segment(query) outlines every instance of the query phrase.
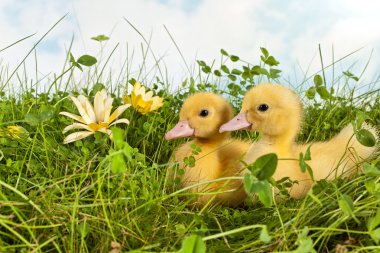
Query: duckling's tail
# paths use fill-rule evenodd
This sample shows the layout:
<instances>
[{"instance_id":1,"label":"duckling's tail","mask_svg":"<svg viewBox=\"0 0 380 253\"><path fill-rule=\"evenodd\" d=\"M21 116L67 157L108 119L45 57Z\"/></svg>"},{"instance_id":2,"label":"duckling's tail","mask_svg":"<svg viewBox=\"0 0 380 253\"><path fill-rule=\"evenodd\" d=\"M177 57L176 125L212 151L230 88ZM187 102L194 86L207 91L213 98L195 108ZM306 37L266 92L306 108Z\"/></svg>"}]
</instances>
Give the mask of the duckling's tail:
<instances>
[{"instance_id":1,"label":"duckling's tail","mask_svg":"<svg viewBox=\"0 0 380 253\"><path fill-rule=\"evenodd\" d=\"M377 142L373 147L368 147L361 144L356 137L354 130L352 125L350 124L343 129L336 137L331 140L344 145L348 152L351 160L354 159L357 163L362 161L371 157L377 149ZM364 123L362 127L372 133L378 143L379 138L378 134L375 128L365 123Z\"/></svg>"},{"instance_id":2,"label":"duckling's tail","mask_svg":"<svg viewBox=\"0 0 380 253\"><path fill-rule=\"evenodd\" d=\"M332 179L338 177L338 176L349 177L359 170L363 161L371 157L376 151L378 147L378 144L372 147L368 147L361 144L357 139L352 125L350 124L343 129L340 133L330 140L325 142L318 142L311 145L311 161L308 162L314 171L314 176L315 180L326 179ZM377 131L372 127L364 123L363 128L371 132L375 137L377 142L379 139ZM303 153L306 148L303 144Z\"/></svg>"}]
</instances>

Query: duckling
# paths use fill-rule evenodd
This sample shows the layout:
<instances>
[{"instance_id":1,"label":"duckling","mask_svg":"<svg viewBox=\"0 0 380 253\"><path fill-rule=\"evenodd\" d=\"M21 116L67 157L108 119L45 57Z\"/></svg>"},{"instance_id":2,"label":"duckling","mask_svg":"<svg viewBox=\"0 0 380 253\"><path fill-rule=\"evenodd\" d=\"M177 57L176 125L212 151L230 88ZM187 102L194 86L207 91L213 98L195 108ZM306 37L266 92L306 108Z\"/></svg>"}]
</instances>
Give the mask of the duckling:
<instances>
[{"instance_id":1,"label":"duckling","mask_svg":"<svg viewBox=\"0 0 380 253\"><path fill-rule=\"evenodd\" d=\"M181 186L184 187L225 177L238 176L242 176L244 172L240 170L239 161L248 149L250 147L250 143L231 138L229 133L219 133L219 129L221 125L231 119L233 115L231 106L225 99L218 95L212 93L202 92L190 96L184 103L180 111L179 123L165 135L165 140L170 140L183 137L193 137L193 140L185 143L178 148L174 154L174 159L184 171L181 180ZM200 195L195 201L194 205L200 207L211 201L212 204L220 204L230 206L237 206L245 200L246 194L242 184L242 180L222 180L198 186L191 187L189 191L197 193L205 193ZM194 167L187 166L184 162L185 157L194 156L196 161ZM195 155L191 152L194 144L201 149L200 153ZM173 171L169 170L169 178L173 179ZM219 192L214 194L211 192Z\"/></svg>"},{"instance_id":2,"label":"duckling","mask_svg":"<svg viewBox=\"0 0 380 253\"><path fill-rule=\"evenodd\" d=\"M276 180L286 177L299 182L290 189L290 196L294 198L302 198L312 186L313 182L309 174L301 171L298 160L300 152L305 153L310 145L311 160L307 162L313 170L314 180L327 179L332 179L338 176L351 176L354 171L352 168L357 167L359 163L368 158L376 149L375 147L366 147L360 144L356 139L354 135L354 131L351 125L345 127L339 134L329 141L323 142L317 142L298 145L295 140L301 125L303 116L302 105L298 96L292 91L284 86L266 83L258 85L247 92L244 98L240 114L225 124L221 126L220 132L231 131L245 128L261 133L261 139L255 144L254 148L249 149L244 159L245 162L250 163L254 162L258 157L268 153L276 153L279 158L284 160L279 160L278 166L273 177ZM374 129L367 125L366 128L376 136Z\"/></svg>"}]
</instances>

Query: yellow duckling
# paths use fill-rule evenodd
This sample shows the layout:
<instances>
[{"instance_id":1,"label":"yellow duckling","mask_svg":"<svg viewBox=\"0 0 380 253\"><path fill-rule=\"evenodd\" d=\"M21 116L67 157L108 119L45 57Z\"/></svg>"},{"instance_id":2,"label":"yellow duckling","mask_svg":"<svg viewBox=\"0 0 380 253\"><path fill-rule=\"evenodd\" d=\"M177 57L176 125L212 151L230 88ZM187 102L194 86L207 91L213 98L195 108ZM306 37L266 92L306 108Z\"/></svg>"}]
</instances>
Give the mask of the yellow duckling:
<instances>
[{"instance_id":1,"label":"yellow duckling","mask_svg":"<svg viewBox=\"0 0 380 253\"><path fill-rule=\"evenodd\" d=\"M359 143L354 135L354 131L351 125L345 127L339 134L329 141L323 142L318 142L300 145L294 141L299 131L302 120L302 105L298 96L292 91L284 86L271 84L261 84L248 91L243 100L241 112L234 118L220 128L220 132L231 131L246 128L250 130L257 131L262 135L261 139L255 144L254 148L249 149L244 160L248 163L252 163L259 157L268 153L276 153L279 158L284 160L279 160L278 166L274 175L274 179L278 180L284 177L299 181L299 184L294 184L290 191L290 195L295 198L300 198L304 196L311 187L313 183L310 177L309 173L301 171L298 160L300 151L304 153L311 144L311 160L307 162L313 170L315 180L326 179L330 179L340 176L350 176L355 170L360 162L369 157L376 149L375 147L365 147ZM368 126L366 127L376 136L375 131Z\"/></svg>"},{"instance_id":2,"label":"yellow duckling","mask_svg":"<svg viewBox=\"0 0 380 253\"><path fill-rule=\"evenodd\" d=\"M184 103L180 111L179 123L165 135L165 139L169 140L182 137L194 137L194 139L180 146L174 155L174 159L184 171L181 180L181 186L184 187L225 177L238 176L243 175L239 165L239 161L248 149L251 144L239 140L230 138L230 133L219 133L219 129L221 125L231 119L233 115L231 105L223 98L215 94L203 92L195 94L189 97ZM211 200L213 204L221 204L231 206L236 206L242 203L246 199L246 194L241 180L223 180L193 187L188 191L198 193L203 193L196 199L195 206L203 206ZM184 162L184 158L194 156L195 160L195 167L189 167ZM200 153L195 155L191 152L194 145L201 148ZM169 177L173 177L173 171L169 171ZM214 194L211 192L219 192Z\"/></svg>"}]
</instances>

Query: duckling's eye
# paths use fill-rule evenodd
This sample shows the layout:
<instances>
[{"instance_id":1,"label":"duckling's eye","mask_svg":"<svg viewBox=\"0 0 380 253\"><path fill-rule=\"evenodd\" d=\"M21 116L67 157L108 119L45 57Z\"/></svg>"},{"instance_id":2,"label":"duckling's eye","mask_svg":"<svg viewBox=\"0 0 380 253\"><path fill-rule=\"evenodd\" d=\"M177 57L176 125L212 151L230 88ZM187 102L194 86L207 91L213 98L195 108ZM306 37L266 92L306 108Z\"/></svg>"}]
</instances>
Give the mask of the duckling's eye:
<instances>
[{"instance_id":1,"label":"duckling's eye","mask_svg":"<svg viewBox=\"0 0 380 253\"><path fill-rule=\"evenodd\" d=\"M201 110L199 114L199 116L203 117L207 117L209 112L207 111L209 110Z\"/></svg>"},{"instance_id":2,"label":"duckling's eye","mask_svg":"<svg viewBox=\"0 0 380 253\"><path fill-rule=\"evenodd\" d=\"M264 112L268 110L269 108L270 107L266 104L262 104L258 106L258 110L262 112Z\"/></svg>"}]
</instances>

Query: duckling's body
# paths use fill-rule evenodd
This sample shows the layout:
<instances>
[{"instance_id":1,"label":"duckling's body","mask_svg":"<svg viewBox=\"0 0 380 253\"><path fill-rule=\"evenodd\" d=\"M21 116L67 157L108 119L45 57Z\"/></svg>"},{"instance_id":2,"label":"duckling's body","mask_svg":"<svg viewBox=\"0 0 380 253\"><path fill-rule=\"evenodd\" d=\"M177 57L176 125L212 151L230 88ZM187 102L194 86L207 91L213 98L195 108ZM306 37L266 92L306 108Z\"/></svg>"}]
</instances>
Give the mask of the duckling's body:
<instances>
[{"instance_id":1,"label":"duckling's body","mask_svg":"<svg viewBox=\"0 0 380 253\"><path fill-rule=\"evenodd\" d=\"M301 152L305 153L307 148L310 146L310 150L312 159L307 162L312 168L317 168L313 170L315 180L328 179L333 179L337 177L350 177L358 171L362 162L369 157L376 151L376 147L366 147L359 143L356 138L353 127L352 125L348 125L340 131L340 133L330 140L322 142L316 142L309 144L297 145L296 150L296 154ZM377 138L376 131L368 125L365 124L363 127L370 131Z\"/></svg>"},{"instance_id":2,"label":"duckling's body","mask_svg":"<svg viewBox=\"0 0 380 253\"><path fill-rule=\"evenodd\" d=\"M302 120L302 105L297 95L289 89L283 86L271 84L261 84L248 91L244 98L242 106L241 113L220 128L220 132L236 130L248 127L251 130L261 132L262 138L255 144L254 148L250 148L244 160L248 163L252 163L259 157L265 154L272 153L276 153L279 158L284 160L279 160L278 166L274 175L274 179L278 180L284 177L288 177L292 180L297 180L299 184L294 184L290 190L290 195L295 198L300 198L304 196L311 187L313 182L309 174L301 171L298 159L301 152L305 154L307 148L311 145L310 151L312 160L306 162L313 170L314 180L327 179L331 179L341 175L350 176L353 172L352 168L357 167L357 164L367 158L375 151L376 147L366 147L362 145L356 140L352 126L348 126L342 130L339 134L330 141L298 145L295 141L295 139L299 131ZM368 127L371 132L375 134L374 130Z\"/></svg>"},{"instance_id":3,"label":"duckling's body","mask_svg":"<svg viewBox=\"0 0 380 253\"><path fill-rule=\"evenodd\" d=\"M313 182L308 174L301 171L298 161L298 155L297 146L292 144L288 145L284 145L280 143L276 143L264 139L260 139L259 141L255 143L254 148L249 149L244 160L246 163L250 164L256 161L256 159L263 155L271 153L275 153L279 157L278 165L273 177L276 181L281 179L285 177L289 177L293 181L298 181L298 184L293 185L289 192L293 198L299 198L303 196L310 188Z\"/></svg>"},{"instance_id":4,"label":"duckling's body","mask_svg":"<svg viewBox=\"0 0 380 253\"><path fill-rule=\"evenodd\" d=\"M190 192L201 193L193 205L202 206L210 201L214 204L220 204L232 206L236 206L242 203L246 199L246 194L242 185L242 181L238 179L232 180L219 180L218 179L225 177L241 177L244 172L240 170L239 162L251 144L239 140L230 138L226 133L221 134L218 130L221 125L232 118L232 108L223 98L215 94L209 93L197 93L186 100L180 112L180 122L170 131L166 134L165 138L170 139L193 136L194 139L180 146L174 155L174 159L185 172L181 177L181 183L182 187L189 187ZM195 160L195 167L190 167L184 163L184 158L194 156ZM194 155L192 147L194 144L202 149L199 153ZM217 180L216 182L206 183L213 180ZM196 184L200 184L198 186L190 187Z\"/></svg>"}]
</instances>

